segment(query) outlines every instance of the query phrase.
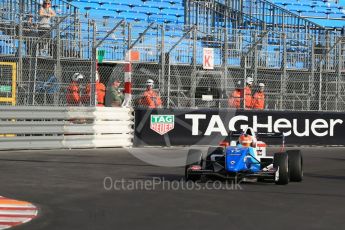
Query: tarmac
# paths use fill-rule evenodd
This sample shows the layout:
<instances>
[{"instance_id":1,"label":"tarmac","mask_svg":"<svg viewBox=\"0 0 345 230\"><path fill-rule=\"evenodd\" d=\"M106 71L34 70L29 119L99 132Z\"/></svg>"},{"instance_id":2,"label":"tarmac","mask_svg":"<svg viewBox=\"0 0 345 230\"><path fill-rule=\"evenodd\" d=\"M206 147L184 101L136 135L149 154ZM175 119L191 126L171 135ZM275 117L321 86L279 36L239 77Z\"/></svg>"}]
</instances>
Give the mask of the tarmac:
<instances>
[{"instance_id":1,"label":"tarmac","mask_svg":"<svg viewBox=\"0 0 345 230\"><path fill-rule=\"evenodd\" d=\"M284 186L261 182L235 184L219 182L190 184L182 181L184 174L184 167L161 167L148 164L136 158L125 149L54 150L20 151L0 151L0 196L31 202L39 208L38 217L30 222L15 228L24 230L67 230L88 229L92 230L121 229L179 229L243 229L247 230L268 229L342 229L345 224L344 212L345 196L345 148L337 147L311 147L302 149L304 158L304 180L300 183L290 183ZM186 150L178 148L156 149L153 151L160 151L164 154ZM268 149L272 153L276 149Z\"/></svg>"}]
</instances>

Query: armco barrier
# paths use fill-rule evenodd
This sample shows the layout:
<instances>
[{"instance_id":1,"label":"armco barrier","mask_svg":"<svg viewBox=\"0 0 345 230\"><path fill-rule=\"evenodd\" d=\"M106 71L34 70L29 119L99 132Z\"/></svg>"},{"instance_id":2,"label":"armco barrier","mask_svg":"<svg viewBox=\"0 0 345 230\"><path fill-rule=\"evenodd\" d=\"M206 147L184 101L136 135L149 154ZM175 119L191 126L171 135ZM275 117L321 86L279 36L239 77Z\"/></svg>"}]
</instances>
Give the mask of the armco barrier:
<instances>
[{"instance_id":1,"label":"armco barrier","mask_svg":"<svg viewBox=\"0 0 345 230\"><path fill-rule=\"evenodd\" d=\"M134 120L133 111L128 108L87 107L69 107L65 108L57 107L10 107L4 106L0 108L0 149L34 149L75 148L110 147L127 147L132 145L133 141L133 130Z\"/></svg>"},{"instance_id":2,"label":"armco barrier","mask_svg":"<svg viewBox=\"0 0 345 230\"><path fill-rule=\"evenodd\" d=\"M246 126L252 127L259 132L285 132L287 145L345 145L345 113L313 112L270 111L239 110L225 109L171 109L145 110L137 109L135 112L136 119L134 145L138 146L145 145L157 145L161 146L172 145L217 145L232 130L240 130ZM281 140L275 140L271 139L268 143L278 144Z\"/></svg>"}]
</instances>

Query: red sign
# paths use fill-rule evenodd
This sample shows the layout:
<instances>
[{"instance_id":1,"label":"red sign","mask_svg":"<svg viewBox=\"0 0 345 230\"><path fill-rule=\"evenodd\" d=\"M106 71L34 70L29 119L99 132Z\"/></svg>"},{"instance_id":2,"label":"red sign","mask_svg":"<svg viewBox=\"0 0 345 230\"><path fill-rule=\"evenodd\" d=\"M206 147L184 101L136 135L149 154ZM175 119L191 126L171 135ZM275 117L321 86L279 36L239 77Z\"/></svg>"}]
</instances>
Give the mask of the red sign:
<instances>
[{"instance_id":1,"label":"red sign","mask_svg":"<svg viewBox=\"0 0 345 230\"><path fill-rule=\"evenodd\" d=\"M214 49L212 48L203 48L203 69L214 69Z\"/></svg>"}]
</instances>

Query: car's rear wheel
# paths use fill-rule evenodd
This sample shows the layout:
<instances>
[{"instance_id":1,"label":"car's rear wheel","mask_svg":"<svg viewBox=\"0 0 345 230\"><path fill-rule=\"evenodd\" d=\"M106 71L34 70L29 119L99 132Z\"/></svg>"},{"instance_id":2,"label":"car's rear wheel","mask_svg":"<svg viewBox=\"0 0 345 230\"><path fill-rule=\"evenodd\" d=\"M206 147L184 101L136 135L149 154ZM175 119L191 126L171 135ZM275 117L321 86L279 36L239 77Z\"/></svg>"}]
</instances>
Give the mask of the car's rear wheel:
<instances>
[{"instance_id":1,"label":"car's rear wheel","mask_svg":"<svg viewBox=\"0 0 345 230\"><path fill-rule=\"evenodd\" d=\"M277 169L276 173L275 174L275 183L279 185L284 185L288 184L289 180L288 161L288 154L286 153L275 153L274 156L274 160L273 165L275 169Z\"/></svg>"},{"instance_id":2,"label":"car's rear wheel","mask_svg":"<svg viewBox=\"0 0 345 230\"><path fill-rule=\"evenodd\" d=\"M194 165L198 165L198 166L202 167L202 153L200 150L194 149L190 149L188 152L186 161L185 172L185 179L188 180L195 181L200 180L201 175L191 175L189 172L189 168Z\"/></svg>"},{"instance_id":3,"label":"car's rear wheel","mask_svg":"<svg viewBox=\"0 0 345 230\"><path fill-rule=\"evenodd\" d=\"M302 181L303 177L303 158L300 150L289 150L287 151L288 157L288 162L290 181L297 182L298 182Z\"/></svg>"}]
</instances>

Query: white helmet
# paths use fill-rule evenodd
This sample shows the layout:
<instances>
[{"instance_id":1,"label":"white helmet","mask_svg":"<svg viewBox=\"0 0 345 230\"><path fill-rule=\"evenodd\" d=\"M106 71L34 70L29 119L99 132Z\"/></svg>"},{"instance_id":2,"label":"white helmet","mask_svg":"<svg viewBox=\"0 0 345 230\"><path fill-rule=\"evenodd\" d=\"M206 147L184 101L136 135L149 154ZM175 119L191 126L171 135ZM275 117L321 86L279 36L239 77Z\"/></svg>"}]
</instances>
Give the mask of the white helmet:
<instances>
[{"instance_id":1,"label":"white helmet","mask_svg":"<svg viewBox=\"0 0 345 230\"><path fill-rule=\"evenodd\" d=\"M247 77L246 79L246 83L250 85L254 84L253 83L253 78L251 77Z\"/></svg>"},{"instance_id":2,"label":"white helmet","mask_svg":"<svg viewBox=\"0 0 345 230\"><path fill-rule=\"evenodd\" d=\"M265 84L263 83L259 83L259 87L265 87Z\"/></svg>"},{"instance_id":3,"label":"white helmet","mask_svg":"<svg viewBox=\"0 0 345 230\"><path fill-rule=\"evenodd\" d=\"M79 73L75 73L72 77L73 82L74 81L77 81L82 79L85 77L83 75Z\"/></svg>"},{"instance_id":4,"label":"white helmet","mask_svg":"<svg viewBox=\"0 0 345 230\"><path fill-rule=\"evenodd\" d=\"M148 79L146 82L146 86L152 86L153 88L154 82L152 79Z\"/></svg>"},{"instance_id":5,"label":"white helmet","mask_svg":"<svg viewBox=\"0 0 345 230\"><path fill-rule=\"evenodd\" d=\"M242 87L242 82L240 81L239 80L236 84L236 88L238 89Z\"/></svg>"}]
</instances>

